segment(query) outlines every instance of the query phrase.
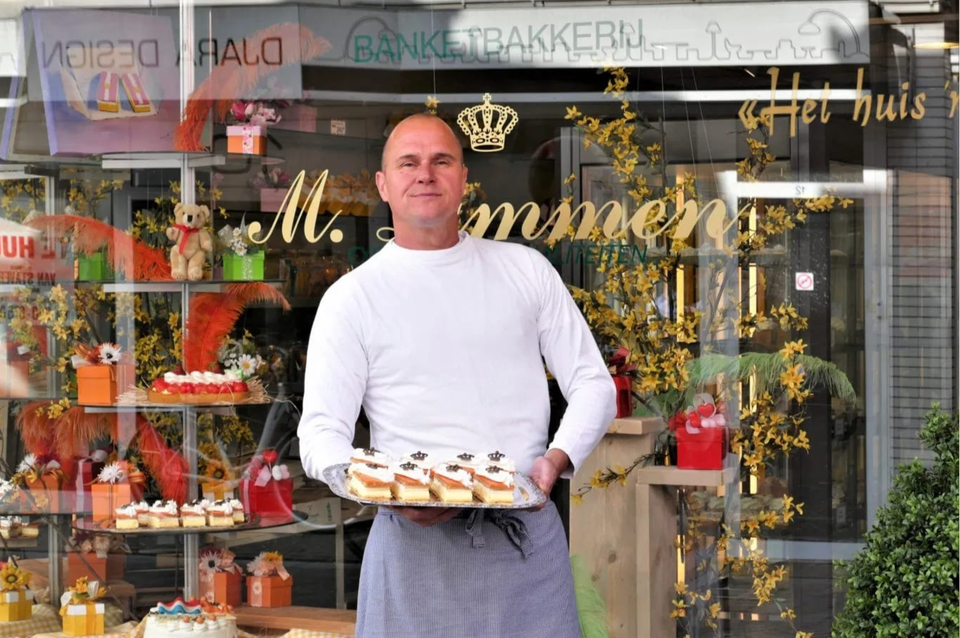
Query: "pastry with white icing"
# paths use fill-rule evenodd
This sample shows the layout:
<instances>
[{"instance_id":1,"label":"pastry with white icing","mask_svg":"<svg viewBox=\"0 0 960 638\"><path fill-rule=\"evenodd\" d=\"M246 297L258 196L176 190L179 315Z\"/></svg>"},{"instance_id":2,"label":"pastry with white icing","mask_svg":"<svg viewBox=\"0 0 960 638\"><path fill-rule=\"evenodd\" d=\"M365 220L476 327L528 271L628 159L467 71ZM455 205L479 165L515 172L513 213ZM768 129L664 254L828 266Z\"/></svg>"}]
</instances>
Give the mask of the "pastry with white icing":
<instances>
[{"instance_id":1,"label":"pastry with white icing","mask_svg":"<svg viewBox=\"0 0 960 638\"><path fill-rule=\"evenodd\" d=\"M203 505L199 502L195 502L190 504L184 504L180 509L180 514L183 527L205 527L207 523L207 514Z\"/></svg>"},{"instance_id":2,"label":"pastry with white icing","mask_svg":"<svg viewBox=\"0 0 960 638\"><path fill-rule=\"evenodd\" d=\"M234 514L233 509L229 502L223 501L217 501L207 506L207 514L209 527L232 527L234 524Z\"/></svg>"},{"instance_id":3,"label":"pastry with white icing","mask_svg":"<svg viewBox=\"0 0 960 638\"><path fill-rule=\"evenodd\" d=\"M454 462L437 464L431 471L432 477L430 489L441 501L449 503L473 503L473 479L470 473L462 466Z\"/></svg>"},{"instance_id":4,"label":"pastry with white icing","mask_svg":"<svg viewBox=\"0 0 960 638\"><path fill-rule=\"evenodd\" d=\"M514 504L514 477L510 472L496 465L489 465L477 469L474 476L473 493L482 501L489 504Z\"/></svg>"},{"instance_id":5,"label":"pastry with white icing","mask_svg":"<svg viewBox=\"0 0 960 638\"><path fill-rule=\"evenodd\" d=\"M117 508L115 511L116 529L121 530L138 529L140 526L137 509L131 504Z\"/></svg>"},{"instance_id":6,"label":"pastry with white icing","mask_svg":"<svg viewBox=\"0 0 960 638\"><path fill-rule=\"evenodd\" d=\"M179 510L176 501L157 501L154 505L150 507L148 517L148 526L151 528L178 528L180 525Z\"/></svg>"},{"instance_id":7,"label":"pastry with white icing","mask_svg":"<svg viewBox=\"0 0 960 638\"><path fill-rule=\"evenodd\" d=\"M406 461L391 465L391 470L394 475L394 481L391 487L393 495L400 501L429 501L430 497L429 482L430 484L429 470L412 461Z\"/></svg>"},{"instance_id":8,"label":"pastry with white icing","mask_svg":"<svg viewBox=\"0 0 960 638\"><path fill-rule=\"evenodd\" d=\"M354 463L350 469L349 488L360 498L372 500L391 500L391 487L394 482L394 474L390 468L371 463Z\"/></svg>"}]
</instances>

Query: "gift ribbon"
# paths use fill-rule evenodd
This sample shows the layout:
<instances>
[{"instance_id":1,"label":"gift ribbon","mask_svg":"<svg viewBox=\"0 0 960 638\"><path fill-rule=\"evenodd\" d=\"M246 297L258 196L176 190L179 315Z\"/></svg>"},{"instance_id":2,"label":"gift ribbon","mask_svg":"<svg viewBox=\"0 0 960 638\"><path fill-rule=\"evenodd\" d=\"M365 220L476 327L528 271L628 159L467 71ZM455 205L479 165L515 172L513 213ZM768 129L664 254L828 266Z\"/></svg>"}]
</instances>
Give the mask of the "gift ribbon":
<instances>
[{"instance_id":1,"label":"gift ribbon","mask_svg":"<svg viewBox=\"0 0 960 638\"><path fill-rule=\"evenodd\" d=\"M688 407L688 412L693 411L699 413L699 406L708 405L712 408L712 413L707 416L700 415L700 427L692 425L688 417L685 423L685 428L688 434L694 435L699 433L702 429L721 428L726 426L726 421L724 415L717 411L715 403L713 399L709 394L702 393L694 396L693 405Z\"/></svg>"},{"instance_id":2,"label":"gift ribbon","mask_svg":"<svg viewBox=\"0 0 960 638\"><path fill-rule=\"evenodd\" d=\"M282 563L277 563L270 561L257 561L252 567L252 576L267 577L279 575L284 581L290 578L289 574Z\"/></svg>"},{"instance_id":3,"label":"gift ribbon","mask_svg":"<svg viewBox=\"0 0 960 638\"><path fill-rule=\"evenodd\" d=\"M181 254L184 253L186 242L191 234L199 232L200 228L192 228L179 224L174 224L173 227L181 231L181 236L177 251Z\"/></svg>"},{"instance_id":4,"label":"gift ribbon","mask_svg":"<svg viewBox=\"0 0 960 638\"><path fill-rule=\"evenodd\" d=\"M260 468L254 483L256 487L264 487L272 480L285 480L290 478L289 471L286 465L280 465L273 468L266 466ZM280 478L276 477L273 472L273 469L277 469L280 476Z\"/></svg>"},{"instance_id":5,"label":"gift ribbon","mask_svg":"<svg viewBox=\"0 0 960 638\"><path fill-rule=\"evenodd\" d=\"M242 129L242 151L246 154L252 154L254 151L254 128L245 126Z\"/></svg>"},{"instance_id":6,"label":"gift ribbon","mask_svg":"<svg viewBox=\"0 0 960 638\"><path fill-rule=\"evenodd\" d=\"M56 491L60 490L65 480L65 476L61 469L51 469L38 472L35 468L31 468L24 473L24 477L28 483L41 482L45 489L49 489L44 478L52 476L56 481L57 484Z\"/></svg>"}]
</instances>

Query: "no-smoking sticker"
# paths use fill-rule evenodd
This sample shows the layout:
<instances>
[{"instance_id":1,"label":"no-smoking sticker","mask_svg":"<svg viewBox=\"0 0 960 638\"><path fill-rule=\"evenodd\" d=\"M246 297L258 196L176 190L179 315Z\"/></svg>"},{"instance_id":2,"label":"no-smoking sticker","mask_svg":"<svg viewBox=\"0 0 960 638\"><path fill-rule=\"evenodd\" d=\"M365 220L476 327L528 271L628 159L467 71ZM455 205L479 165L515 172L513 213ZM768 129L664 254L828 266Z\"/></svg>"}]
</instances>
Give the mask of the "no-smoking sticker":
<instances>
[{"instance_id":1,"label":"no-smoking sticker","mask_svg":"<svg viewBox=\"0 0 960 638\"><path fill-rule=\"evenodd\" d=\"M813 273L807 272L797 272L795 275L795 287L797 291L814 291L814 278Z\"/></svg>"}]
</instances>

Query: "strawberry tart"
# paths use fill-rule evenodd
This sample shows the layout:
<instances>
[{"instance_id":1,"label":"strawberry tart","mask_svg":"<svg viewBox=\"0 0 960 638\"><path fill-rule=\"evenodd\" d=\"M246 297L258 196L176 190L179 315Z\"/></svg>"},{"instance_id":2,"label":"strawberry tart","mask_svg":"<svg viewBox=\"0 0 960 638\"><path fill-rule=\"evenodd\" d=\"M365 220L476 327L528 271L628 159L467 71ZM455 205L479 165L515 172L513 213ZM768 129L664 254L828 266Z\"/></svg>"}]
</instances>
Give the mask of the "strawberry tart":
<instances>
[{"instance_id":1,"label":"strawberry tart","mask_svg":"<svg viewBox=\"0 0 960 638\"><path fill-rule=\"evenodd\" d=\"M183 404L237 403L246 400L250 395L248 384L232 371L222 373L193 371L185 374L165 373L162 378L157 378L148 389L149 400L154 403Z\"/></svg>"}]
</instances>

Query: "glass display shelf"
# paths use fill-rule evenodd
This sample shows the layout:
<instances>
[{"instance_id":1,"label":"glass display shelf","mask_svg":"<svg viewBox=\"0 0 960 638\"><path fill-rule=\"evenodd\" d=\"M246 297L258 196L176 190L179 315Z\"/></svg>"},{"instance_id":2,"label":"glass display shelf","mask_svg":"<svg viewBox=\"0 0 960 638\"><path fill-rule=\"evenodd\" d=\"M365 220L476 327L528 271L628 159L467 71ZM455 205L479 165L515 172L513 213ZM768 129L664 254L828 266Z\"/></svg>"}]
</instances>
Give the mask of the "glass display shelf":
<instances>
[{"instance_id":1,"label":"glass display shelf","mask_svg":"<svg viewBox=\"0 0 960 638\"><path fill-rule=\"evenodd\" d=\"M250 520L244 523L231 526L213 527L209 526L197 527L142 528L117 530L114 526L114 521L94 521L90 518L79 518L70 525L78 531L93 533L112 534L130 536L158 536L174 534L183 535L195 535L211 533L219 533L239 532L269 529L307 522L308 516L305 512L294 510L287 516L261 516L253 513Z\"/></svg>"},{"instance_id":2,"label":"glass display shelf","mask_svg":"<svg viewBox=\"0 0 960 638\"><path fill-rule=\"evenodd\" d=\"M264 283L276 287L286 284L286 279L265 279L261 280L240 280L234 281L222 280L174 281L113 281L101 282L105 293L173 293L182 292L185 288L192 292L210 292L217 293L226 291L230 285L253 283Z\"/></svg>"},{"instance_id":3,"label":"glass display shelf","mask_svg":"<svg viewBox=\"0 0 960 638\"><path fill-rule=\"evenodd\" d=\"M15 294L24 289L30 290L42 287L47 288L57 285L65 286L78 285L88 286L93 285L102 285L105 293L180 293L186 287L192 292L225 292L230 284L265 283L275 287L279 287L286 284L286 280L282 279L247 280L215 280L181 281L172 280L162 281L128 281L106 280L72 280L13 283L0 283L0 294Z\"/></svg>"},{"instance_id":4,"label":"glass display shelf","mask_svg":"<svg viewBox=\"0 0 960 638\"><path fill-rule=\"evenodd\" d=\"M43 517L47 516L58 517L68 517L90 515L92 511L73 511L75 510L52 512L46 510L35 508L24 507L23 505L16 505L12 506L0 506L0 517L20 516L23 517Z\"/></svg>"},{"instance_id":5,"label":"glass display shelf","mask_svg":"<svg viewBox=\"0 0 960 638\"><path fill-rule=\"evenodd\" d=\"M222 416L232 416L236 407L268 405L272 401L249 401L232 404L174 404L152 403L122 404L105 406L101 405L78 405L89 414L105 414L138 412L142 411L157 412L180 413L191 410Z\"/></svg>"}]
</instances>

